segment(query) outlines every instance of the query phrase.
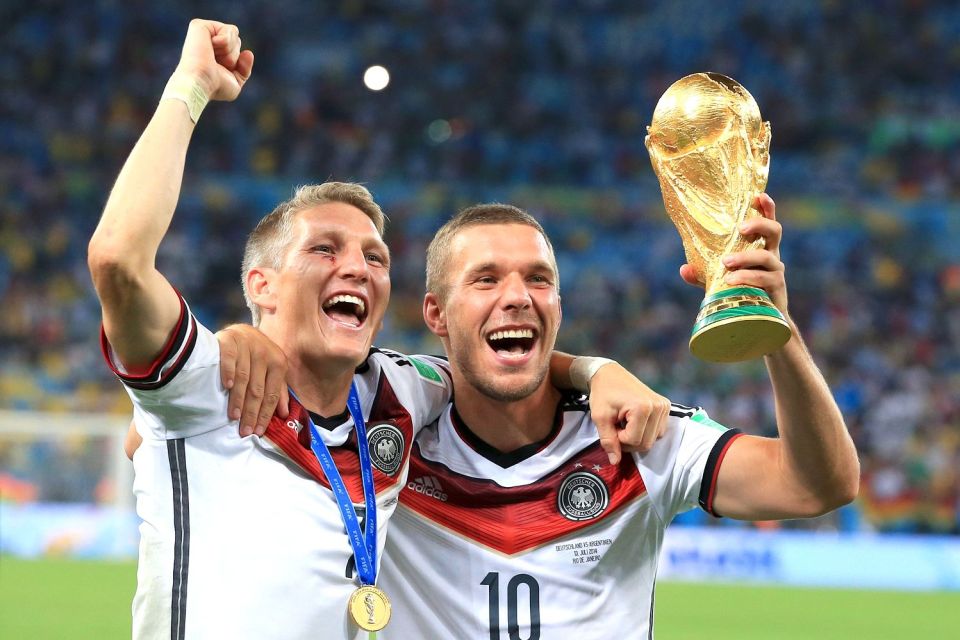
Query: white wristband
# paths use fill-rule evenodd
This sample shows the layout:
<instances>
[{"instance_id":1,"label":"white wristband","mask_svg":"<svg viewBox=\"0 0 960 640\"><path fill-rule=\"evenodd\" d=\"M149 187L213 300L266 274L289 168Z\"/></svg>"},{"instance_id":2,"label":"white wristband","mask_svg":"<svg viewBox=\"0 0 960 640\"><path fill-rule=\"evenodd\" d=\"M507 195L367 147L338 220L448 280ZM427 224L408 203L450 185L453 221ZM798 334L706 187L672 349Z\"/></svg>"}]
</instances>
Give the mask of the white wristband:
<instances>
[{"instance_id":1,"label":"white wristband","mask_svg":"<svg viewBox=\"0 0 960 640\"><path fill-rule=\"evenodd\" d=\"M616 362L607 358L599 357L577 356L570 365L569 373L574 389L583 392L589 392L591 379L601 367Z\"/></svg>"},{"instance_id":2,"label":"white wristband","mask_svg":"<svg viewBox=\"0 0 960 640\"><path fill-rule=\"evenodd\" d=\"M203 110L210 100L198 82L188 76L175 73L170 77L160 100L169 99L179 100L187 106L190 119L196 124Z\"/></svg>"}]
</instances>

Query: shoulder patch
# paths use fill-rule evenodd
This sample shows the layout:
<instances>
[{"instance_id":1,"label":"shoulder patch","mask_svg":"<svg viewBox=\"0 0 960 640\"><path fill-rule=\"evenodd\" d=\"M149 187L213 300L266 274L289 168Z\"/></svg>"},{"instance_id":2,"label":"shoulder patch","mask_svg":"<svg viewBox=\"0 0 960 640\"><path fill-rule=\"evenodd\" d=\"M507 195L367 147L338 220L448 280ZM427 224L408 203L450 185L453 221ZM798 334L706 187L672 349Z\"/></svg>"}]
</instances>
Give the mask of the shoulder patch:
<instances>
[{"instance_id":1,"label":"shoulder patch","mask_svg":"<svg viewBox=\"0 0 960 640\"><path fill-rule=\"evenodd\" d=\"M408 356L409 361L411 362L418 372L420 376L428 381L438 385L445 386L443 379L439 373L429 364L417 358L410 356Z\"/></svg>"},{"instance_id":2,"label":"shoulder patch","mask_svg":"<svg viewBox=\"0 0 960 640\"><path fill-rule=\"evenodd\" d=\"M728 431L727 427L711 419L705 411L700 409L690 416L690 419L705 426L721 431Z\"/></svg>"}]
</instances>

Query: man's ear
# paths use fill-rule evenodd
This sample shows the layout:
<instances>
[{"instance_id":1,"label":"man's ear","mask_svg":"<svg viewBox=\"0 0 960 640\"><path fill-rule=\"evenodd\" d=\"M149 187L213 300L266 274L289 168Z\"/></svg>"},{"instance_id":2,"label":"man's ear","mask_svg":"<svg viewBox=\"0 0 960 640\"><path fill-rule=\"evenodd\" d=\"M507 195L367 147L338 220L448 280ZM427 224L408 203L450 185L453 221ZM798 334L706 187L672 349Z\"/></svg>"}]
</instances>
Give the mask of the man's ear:
<instances>
[{"instance_id":1,"label":"man's ear","mask_svg":"<svg viewBox=\"0 0 960 640\"><path fill-rule=\"evenodd\" d=\"M432 291L425 294L423 305L423 315L424 321L430 331L439 337L447 337L448 335L445 310L443 308L438 297Z\"/></svg>"},{"instance_id":2,"label":"man's ear","mask_svg":"<svg viewBox=\"0 0 960 640\"><path fill-rule=\"evenodd\" d=\"M277 274L276 270L266 267L254 267L246 275L246 281L248 294L252 302L261 308L261 312L275 312L277 305L277 293L274 285Z\"/></svg>"}]
</instances>

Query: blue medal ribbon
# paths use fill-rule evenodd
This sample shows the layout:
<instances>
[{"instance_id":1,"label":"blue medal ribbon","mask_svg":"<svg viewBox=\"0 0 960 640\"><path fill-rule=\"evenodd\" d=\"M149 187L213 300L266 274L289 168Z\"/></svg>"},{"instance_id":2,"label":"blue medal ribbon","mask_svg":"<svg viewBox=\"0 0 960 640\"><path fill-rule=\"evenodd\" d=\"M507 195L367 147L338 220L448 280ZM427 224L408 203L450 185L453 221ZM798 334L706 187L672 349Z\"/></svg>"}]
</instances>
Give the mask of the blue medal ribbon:
<instances>
[{"instance_id":1,"label":"blue medal ribbon","mask_svg":"<svg viewBox=\"0 0 960 640\"><path fill-rule=\"evenodd\" d=\"M375 585L377 569L377 518L375 488L364 419L360 405L356 384L352 383L348 400L348 408L356 428L360 467L366 514L365 528L362 534L358 517L342 477L335 464L327 444L321 438L308 411L306 416L310 432L311 448L322 468L329 482L341 515L354 554L358 576L362 585ZM299 402L291 389L290 394Z\"/></svg>"}]
</instances>

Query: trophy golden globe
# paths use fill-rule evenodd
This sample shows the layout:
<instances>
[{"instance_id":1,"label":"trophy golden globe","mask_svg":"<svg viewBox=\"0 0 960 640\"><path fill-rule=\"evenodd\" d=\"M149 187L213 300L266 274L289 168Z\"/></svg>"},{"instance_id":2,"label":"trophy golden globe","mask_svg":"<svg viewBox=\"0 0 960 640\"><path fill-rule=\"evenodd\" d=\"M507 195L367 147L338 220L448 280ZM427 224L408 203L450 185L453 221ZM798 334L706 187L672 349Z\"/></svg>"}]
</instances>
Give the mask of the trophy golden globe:
<instances>
[{"instance_id":1,"label":"trophy golden globe","mask_svg":"<svg viewBox=\"0 0 960 640\"><path fill-rule=\"evenodd\" d=\"M788 341L792 333L784 317L763 289L724 283L725 268L720 260L728 254L765 246L762 238L750 242L737 231L743 220L761 215L754 205L757 196L765 190L769 165L770 124L762 121L757 104L747 90L733 79L716 73L698 73L684 77L670 86L657 103L645 142L661 189L666 210L681 236L687 260L705 284L706 294L692 331L689 346L694 355L709 362L735 362L749 360L774 351Z\"/></svg>"}]
</instances>

